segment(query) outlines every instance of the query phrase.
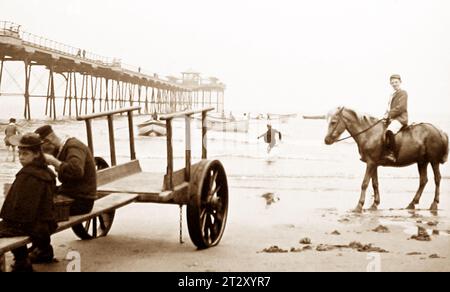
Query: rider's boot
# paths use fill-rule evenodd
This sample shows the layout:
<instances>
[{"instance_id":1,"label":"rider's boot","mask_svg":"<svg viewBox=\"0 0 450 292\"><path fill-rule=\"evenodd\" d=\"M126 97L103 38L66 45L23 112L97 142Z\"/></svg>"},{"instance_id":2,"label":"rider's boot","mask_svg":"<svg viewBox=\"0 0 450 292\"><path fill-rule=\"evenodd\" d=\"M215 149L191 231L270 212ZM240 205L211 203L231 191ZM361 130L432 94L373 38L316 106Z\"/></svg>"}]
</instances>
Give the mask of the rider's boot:
<instances>
[{"instance_id":1,"label":"rider's boot","mask_svg":"<svg viewBox=\"0 0 450 292\"><path fill-rule=\"evenodd\" d=\"M389 163L396 163L397 159L396 159L394 151L395 147L395 135L391 132L393 131L387 131L384 145L384 150L382 160Z\"/></svg>"}]
</instances>

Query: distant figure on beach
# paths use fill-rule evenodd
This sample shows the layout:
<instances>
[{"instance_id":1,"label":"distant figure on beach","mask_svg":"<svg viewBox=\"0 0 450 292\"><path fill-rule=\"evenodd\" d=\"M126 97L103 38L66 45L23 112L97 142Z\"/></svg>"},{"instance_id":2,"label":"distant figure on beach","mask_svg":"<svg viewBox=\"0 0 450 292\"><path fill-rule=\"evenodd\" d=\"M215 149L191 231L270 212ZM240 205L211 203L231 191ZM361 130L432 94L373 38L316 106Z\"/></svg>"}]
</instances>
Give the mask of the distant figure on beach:
<instances>
[{"instance_id":1,"label":"distant figure on beach","mask_svg":"<svg viewBox=\"0 0 450 292\"><path fill-rule=\"evenodd\" d=\"M76 56L81 58L82 54L81 48L80 50L79 48Z\"/></svg>"},{"instance_id":2,"label":"distant figure on beach","mask_svg":"<svg viewBox=\"0 0 450 292\"><path fill-rule=\"evenodd\" d=\"M267 152L269 155L271 151L276 145L277 144L276 135L278 135L280 142L282 139L282 133L277 130L272 128L272 127L269 123L267 126L268 131L258 137L258 140L263 137L264 137L264 142L268 144Z\"/></svg>"},{"instance_id":3,"label":"distant figure on beach","mask_svg":"<svg viewBox=\"0 0 450 292\"><path fill-rule=\"evenodd\" d=\"M77 139L72 137L67 137L63 138L56 135L51 126L47 125L39 128L35 131L40 137L44 143L42 147L46 161L49 165L53 166L58 174L59 181L62 183L58 188L57 193L69 197L74 200L70 210L70 215L73 216L85 214L91 212L97 195L96 166L93 156L90 150L87 146Z\"/></svg>"},{"instance_id":4,"label":"distant figure on beach","mask_svg":"<svg viewBox=\"0 0 450 292\"><path fill-rule=\"evenodd\" d=\"M17 125L16 124L16 119L12 118L11 118L5 130L5 135L4 142L8 152L6 160L7 162L9 159L9 155L11 151L12 153L12 162L15 162L16 154L16 147L12 144L10 143L9 139L14 136L20 134L20 132Z\"/></svg>"},{"instance_id":5,"label":"distant figure on beach","mask_svg":"<svg viewBox=\"0 0 450 292\"><path fill-rule=\"evenodd\" d=\"M86 50L83 50L82 55L83 58L86 58Z\"/></svg>"}]
</instances>

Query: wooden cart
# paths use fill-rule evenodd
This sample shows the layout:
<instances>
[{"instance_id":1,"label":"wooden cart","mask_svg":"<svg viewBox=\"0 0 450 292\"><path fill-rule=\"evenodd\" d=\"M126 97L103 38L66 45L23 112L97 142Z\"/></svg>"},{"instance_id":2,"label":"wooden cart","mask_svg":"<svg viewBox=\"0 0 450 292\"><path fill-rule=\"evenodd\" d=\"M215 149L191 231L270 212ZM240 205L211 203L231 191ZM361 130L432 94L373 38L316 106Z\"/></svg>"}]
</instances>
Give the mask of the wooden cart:
<instances>
[{"instance_id":1,"label":"wooden cart","mask_svg":"<svg viewBox=\"0 0 450 292\"><path fill-rule=\"evenodd\" d=\"M180 211L182 206L187 205L187 221L190 238L199 249L205 249L219 244L225 230L228 210L228 188L226 172L220 161L216 160L207 160L207 148L206 137L207 133L206 120L207 114L212 108L162 115L160 119L166 122L167 132L167 168L165 173L151 173L142 171L139 160L136 158L134 137L133 112L139 110L139 106L124 109L79 117L78 121L84 121L86 125L88 145L92 152L95 153L94 148L92 123L94 119L106 119L108 123L111 167L101 158L95 158L99 169L97 176L98 192L100 197L111 195L130 194L137 195L136 203L159 203L180 205ZM76 225L71 229L82 239L89 239L107 235L113 223L115 209L108 212L103 213L81 224ZM128 120L130 156L130 162L118 165L116 158L114 127L114 116L127 114ZM178 170L174 170L172 137L173 133L173 119L181 118L185 120L185 168ZM191 122L195 114L202 114L202 159L194 165L191 160Z\"/></svg>"}]
</instances>

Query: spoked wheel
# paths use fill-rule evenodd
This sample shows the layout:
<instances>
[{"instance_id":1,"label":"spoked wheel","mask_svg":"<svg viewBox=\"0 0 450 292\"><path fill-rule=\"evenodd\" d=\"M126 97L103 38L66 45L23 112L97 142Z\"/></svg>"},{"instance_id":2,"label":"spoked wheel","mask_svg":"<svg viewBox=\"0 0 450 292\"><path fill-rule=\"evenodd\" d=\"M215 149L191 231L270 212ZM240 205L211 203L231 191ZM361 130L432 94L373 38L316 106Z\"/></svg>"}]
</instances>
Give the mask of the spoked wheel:
<instances>
[{"instance_id":1,"label":"spoked wheel","mask_svg":"<svg viewBox=\"0 0 450 292\"><path fill-rule=\"evenodd\" d=\"M107 235L111 228L114 220L115 214L115 210L105 213L104 213L85 222L72 227L73 232L82 240L89 240L94 239L98 237L103 237ZM95 162L98 170L109 168L108 164L103 158L99 157L95 157Z\"/></svg>"},{"instance_id":2,"label":"spoked wheel","mask_svg":"<svg viewBox=\"0 0 450 292\"><path fill-rule=\"evenodd\" d=\"M191 182L192 186L191 191L191 200L187 207L187 220L190 237L193 243L200 249L204 249L218 245L223 235L225 229L228 211L228 187L226 174L222 164L218 161L208 161L204 160L198 166L195 171Z\"/></svg>"},{"instance_id":3,"label":"spoked wheel","mask_svg":"<svg viewBox=\"0 0 450 292\"><path fill-rule=\"evenodd\" d=\"M115 214L115 211L110 211L112 212L105 213L93 218L88 221L81 224L75 225L72 229L75 234L82 240L89 240L97 238L106 236L110 230L112 226Z\"/></svg>"}]
</instances>

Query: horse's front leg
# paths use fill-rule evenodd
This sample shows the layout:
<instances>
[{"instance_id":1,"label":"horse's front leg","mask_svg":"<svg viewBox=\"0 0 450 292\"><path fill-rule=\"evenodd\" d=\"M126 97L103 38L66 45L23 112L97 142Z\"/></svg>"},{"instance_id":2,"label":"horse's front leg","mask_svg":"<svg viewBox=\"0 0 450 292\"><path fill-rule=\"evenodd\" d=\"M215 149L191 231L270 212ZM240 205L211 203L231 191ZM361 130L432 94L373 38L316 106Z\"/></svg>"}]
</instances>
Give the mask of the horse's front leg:
<instances>
[{"instance_id":1,"label":"horse's front leg","mask_svg":"<svg viewBox=\"0 0 450 292\"><path fill-rule=\"evenodd\" d=\"M365 202L366 192L370 182L371 177L372 179L374 169L376 169L375 165L371 164L373 163L368 163L366 169L366 171L364 179L362 184L361 193L360 199L357 206L354 210L355 213L362 213L363 207Z\"/></svg>"},{"instance_id":2,"label":"horse's front leg","mask_svg":"<svg viewBox=\"0 0 450 292\"><path fill-rule=\"evenodd\" d=\"M374 200L373 204L370 209L371 211L375 211L377 210L380 203L379 183L378 178L378 170L377 166L375 166L373 171L372 180L372 184L374 192Z\"/></svg>"}]
</instances>

